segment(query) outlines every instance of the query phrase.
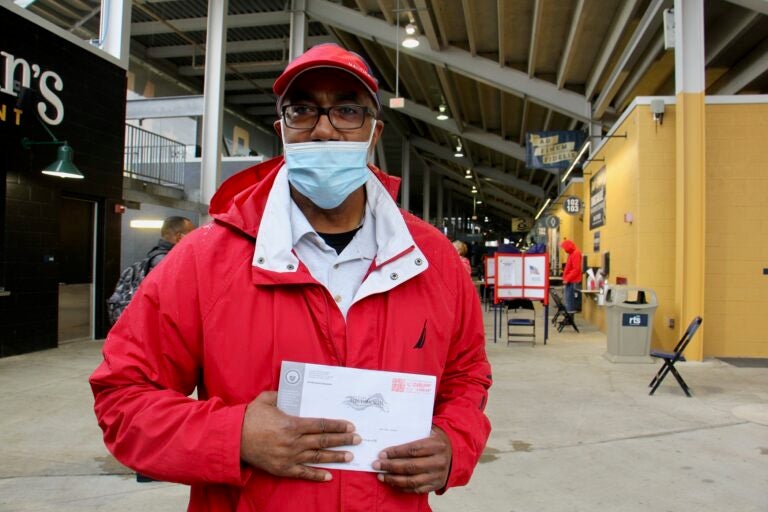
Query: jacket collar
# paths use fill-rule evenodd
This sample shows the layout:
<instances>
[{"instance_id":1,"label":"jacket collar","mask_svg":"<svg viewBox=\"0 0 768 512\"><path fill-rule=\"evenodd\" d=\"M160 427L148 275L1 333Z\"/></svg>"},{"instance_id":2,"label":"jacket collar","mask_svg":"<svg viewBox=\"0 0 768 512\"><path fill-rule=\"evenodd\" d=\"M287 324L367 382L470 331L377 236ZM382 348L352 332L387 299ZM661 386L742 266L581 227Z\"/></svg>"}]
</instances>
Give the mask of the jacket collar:
<instances>
[{"instance_id":1,"label":"jacket collar","mask_svg":"<svg viewBox=\"0 0 768 512\"><path fill-rule=\"evenodd\" d=\"M265 209L266 203L278 172L283 166L284 162L283 157L279 156L245 169L223 182L211 200L209 214L216 220L240 231L252 238L256 237ZM389 196L396 201L400 184L400 178L388 175L373 165L368 166Z\"/></svg>"},{"instance_id":2,"label":"jacket collar","mask_svg":"<svg viewBox=\"0 0 768 512\"><path fill-rule=\"evenodd\" d=\"M278 171L274 178L262 215L263 223L256 241L253 266L272 272L296 272L299 268L299 261L293 251L293 235L290 228L291 201L287 176L287 169L283 166ZM415 249L415 243L393 198L385 188L381 181L372 177L366 183L366 200L375 220L376 256L374 262L374 268L381 266L401 255Z\"/></svg>"}]
</instances>

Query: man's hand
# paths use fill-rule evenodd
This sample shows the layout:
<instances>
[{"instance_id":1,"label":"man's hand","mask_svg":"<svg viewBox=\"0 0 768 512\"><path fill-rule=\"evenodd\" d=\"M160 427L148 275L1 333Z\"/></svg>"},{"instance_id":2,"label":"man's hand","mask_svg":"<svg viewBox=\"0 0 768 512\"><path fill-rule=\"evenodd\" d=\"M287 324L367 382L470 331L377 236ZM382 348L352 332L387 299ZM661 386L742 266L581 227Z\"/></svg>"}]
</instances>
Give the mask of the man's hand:
<instances>
[{"instance_id":1,"label":"man's hand","mask_svg":"<svg viewBox=\"0 0 768 512\"><path fill-rule=\"evenodd\" d=\"M418 493L426 493L441 489L446 485L449 474L452 456L452 450L448 436L439 427L433 426L430 437L405 444L385 449L379 456L378 460L373 463L373 468L387 473L377 475L379 480L403 492Z\"/></svg>"},{"instance_id":2,"label":"man's hand","mask_svg":"<svg viewBox=\"0 0 768 512\"><path fill-rule=\"evenodd\" d=\"M277 393L272 391L262 393L247 406L242 430L240 455L243 461L276 476L290 477L316 481L331 481L331 472L306 466L302 463L348 462L352 460L351 452L329 450L328 448L359 444L361 440L360 436L354 433L355 427L349 421L317 418L301 418L285 414L276 407Z\"/></svg>"}]
</instances>

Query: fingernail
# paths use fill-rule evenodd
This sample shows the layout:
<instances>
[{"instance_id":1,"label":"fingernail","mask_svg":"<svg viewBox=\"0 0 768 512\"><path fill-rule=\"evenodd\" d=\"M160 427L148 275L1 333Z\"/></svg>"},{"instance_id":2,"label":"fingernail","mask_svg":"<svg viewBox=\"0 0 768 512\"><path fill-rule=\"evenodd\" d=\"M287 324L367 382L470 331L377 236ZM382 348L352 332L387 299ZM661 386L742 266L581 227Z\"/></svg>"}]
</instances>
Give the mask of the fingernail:
<instances>
[{"instance_id":1,"label":"fingernail","mask_svg":"<svg viewBox=\"0 0 768 512\"><path fill-rule=\"evenodd\" d=\"M372 464L372 468L376 470L380 470L381 468L381 463L377 461L374 461Z\"/></svg>"},{"instance_id":2,"label":"fingernail","mask_svg":"<svg viewBox=\"0 0 768 512\"><path fill-rule=\"evenodd\" d=\"M378 473L377 478L380 482L384 482L384 476L383 474L379 474Z\"/></svg>"},{"instance_id":3,"label":"fingernail","mask_svg":"<svg viewBox=\"0 0 768 512\"><path fill-rule=\"evenodd\" d=\"M361 443L362 441L362 437L356 434L357 435L354 435L352 439L352 443L353 445L357 445Z\"/></svg>"},{"instance_id":4,"label":"fingernail","mask_svg":"<svg viewBox=\"0 0 768 512\"><path fill-rule=\"evenodd\" d=\"M383 459L387 459L387 453L383 451L379 453L378 458Z\"/></svg>"},{"instance_id":5,"label":"fingernail","mask_svg":"<svg viewBox=\"0 0 768 512\"><path fill-rule=\"evenodd\" d=\"M345 462L350 462L352 461L354 457L352 453L348 452L347 452L344 454L344 458Z\"/></svg>"},{"instance_id":6,"label":"fingernail","mask_svg":"<svg viewBox=\"0 0 768 512\"><path fill-rule=\"evenodd\" d=\"M324 481L331 481L332 479L332 475L329 473L325 473L324 478L323 476Z\"/></svg>"},{"instance_id":7,"label":"fingernail","mask_svg":"<svg viewBox=\"0 0 768 512\"><path fill-rule=\"evenodd\" d=\"M355 427L352 423L348 423L347 425L346 432L353 432L355 431Z\"/></svg>"}]
</instances>

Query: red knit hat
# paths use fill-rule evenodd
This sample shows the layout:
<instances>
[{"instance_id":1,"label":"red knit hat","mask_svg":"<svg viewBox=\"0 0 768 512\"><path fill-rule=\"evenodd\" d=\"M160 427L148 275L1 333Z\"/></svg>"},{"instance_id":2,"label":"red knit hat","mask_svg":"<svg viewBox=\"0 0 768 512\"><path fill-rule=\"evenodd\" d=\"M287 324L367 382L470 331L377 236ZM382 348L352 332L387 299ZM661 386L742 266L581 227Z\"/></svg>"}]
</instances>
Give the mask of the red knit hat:
<instances>
[{"instance_id":1,"label":"red knit hat","mask_svg":"<svg viewBox=\"0 0 768 512\"><path fill-rule=\"evenodd\" d=\"M273 90L277 97L277 104L279 108L285 93L290 87L294 80L302 73L310 69L323 68L336 68L352 74L363 83L376 103L378 109L382 108L378 94L378 82L373 76L370 68L364 59L356 53L347 50L333 43L325 43L313 47L292 61L274 83Z\"/></svg>"}]
</instances>

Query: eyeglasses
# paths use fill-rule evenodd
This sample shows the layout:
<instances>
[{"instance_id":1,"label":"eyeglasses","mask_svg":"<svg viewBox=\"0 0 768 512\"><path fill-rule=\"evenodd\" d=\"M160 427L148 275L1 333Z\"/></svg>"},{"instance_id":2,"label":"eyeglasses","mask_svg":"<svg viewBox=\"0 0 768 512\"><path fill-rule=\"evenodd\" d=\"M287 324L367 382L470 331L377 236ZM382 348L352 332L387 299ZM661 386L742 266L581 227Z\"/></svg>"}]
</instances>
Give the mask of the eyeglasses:
<instances>
[{"instance_id":1,"label":"eyeglasses","mask_svg":"<svg viewBox=\"0 0 768 512\"><path fill-rule=\"evenodd\" d=\"M281 108L282 116L286 126L290 128L308 130L315 127L321 115L327 115L330 123L336 130L353 130L361 128L365 121L366 115L374 116L374 112L367 107L353 104L343 105L338 105L326 108L310 105L305 105L297 104L295 105L286 105Z\"/></svg>"}]
</instances>

